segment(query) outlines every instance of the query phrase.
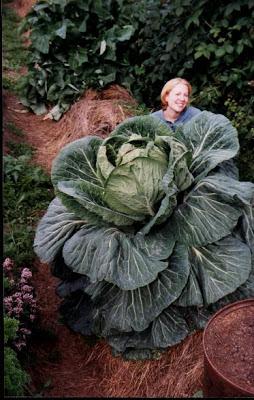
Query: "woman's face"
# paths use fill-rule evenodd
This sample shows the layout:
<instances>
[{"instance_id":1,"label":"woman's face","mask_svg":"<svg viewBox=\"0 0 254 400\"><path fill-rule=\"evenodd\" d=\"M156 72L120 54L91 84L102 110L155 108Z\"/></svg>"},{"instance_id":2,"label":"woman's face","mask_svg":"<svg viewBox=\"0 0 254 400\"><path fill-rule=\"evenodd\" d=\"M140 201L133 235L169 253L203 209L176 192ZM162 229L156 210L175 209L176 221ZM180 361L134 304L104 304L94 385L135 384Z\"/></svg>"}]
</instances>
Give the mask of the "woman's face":
<instances>
[{"instance_id":1,"label":"woman's face","mask_svg":"<svg viewBox=\"0 0 254 400\"><path fill-rule=\"evenodd\" d=\"M178 113L181 113L187 105L189 100L189 95L188 86L182 83L178 83L165 97L165 99L168 104L168 108Z\"/></svg>"}]
</instances>

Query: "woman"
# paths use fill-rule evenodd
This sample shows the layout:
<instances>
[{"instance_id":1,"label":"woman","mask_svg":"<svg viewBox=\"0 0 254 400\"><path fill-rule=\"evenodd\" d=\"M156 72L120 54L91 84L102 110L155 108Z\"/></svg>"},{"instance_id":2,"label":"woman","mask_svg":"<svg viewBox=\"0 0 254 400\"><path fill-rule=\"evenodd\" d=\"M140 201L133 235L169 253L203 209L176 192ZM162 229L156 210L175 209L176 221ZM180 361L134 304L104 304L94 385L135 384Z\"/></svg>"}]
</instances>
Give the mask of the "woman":
<instances>
[{"instance_id":1,"label":"woman","mask_svg":"<svg viewBox=\"0 0 254 400\"><path fill-rule=\"evenodd\" d=\"M186 80L181 78L175 78L168 81L164 86L161 92L161 97L162 109L151 114L166 123L171 129L175 130L176 126L183 124L190 120L193 117L201 112L198 108L194 107L188 105L190 97L192 90L190 83Z\"/></svg>"}]
</instances>

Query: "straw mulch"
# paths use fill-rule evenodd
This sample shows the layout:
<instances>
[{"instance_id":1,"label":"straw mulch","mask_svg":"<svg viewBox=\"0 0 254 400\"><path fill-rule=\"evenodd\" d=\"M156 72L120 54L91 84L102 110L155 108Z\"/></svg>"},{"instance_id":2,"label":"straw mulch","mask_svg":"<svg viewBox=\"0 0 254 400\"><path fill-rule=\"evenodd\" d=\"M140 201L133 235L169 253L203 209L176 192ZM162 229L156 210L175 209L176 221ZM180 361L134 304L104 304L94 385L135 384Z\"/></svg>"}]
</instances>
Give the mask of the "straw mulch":
<instances>
[{"instance_id":1,"label":"straw mulch","mask_svg":"<svg viewBox=\"0 0 254 400\"><path fill-rule=\"evenodd\" d=\"M121 122L132 115L137 104L127 90L117 85L112 85L107 89L100 92L90 89L85 92L79 101L73 104L68 112L57 122L50 119L45 119L45 116L37 116L27 111L18 101L15 96L8 94L8 100L6 103L6 95L4 96L5 114L5 121L11 120L16 126L25 131L26 135L26 140L34 146L38 150L33 160L42 166L50 173L53 160L63 146L68 143L88 135L95 135L104 138ZM6 139L4 143L7 152Z\"/></svg>"},{"instance_id":2,"label":"straw mulch","mask_svg":"<svg viewBox=\"0 0 254 400\"><path fill-rule=\"evenodd\" d=\"M69 111L61 118L59 122L53 122L54 129L51 132L51 136L46 138L45 145L47 156L47 162L43 153L38 154L37 161L49 169L51 165L51 161L64 145L77 139L90 135L94 135L103 138L107 137L112 130L121 122L127 118L133 115L133 111L137 104L128 92L124 89L117 85L112 85L106 90L99 92L89 89L85 93L79 101L73 104ZM43 162L44 159L47 163Z\"/></svg>"}]
</instances>

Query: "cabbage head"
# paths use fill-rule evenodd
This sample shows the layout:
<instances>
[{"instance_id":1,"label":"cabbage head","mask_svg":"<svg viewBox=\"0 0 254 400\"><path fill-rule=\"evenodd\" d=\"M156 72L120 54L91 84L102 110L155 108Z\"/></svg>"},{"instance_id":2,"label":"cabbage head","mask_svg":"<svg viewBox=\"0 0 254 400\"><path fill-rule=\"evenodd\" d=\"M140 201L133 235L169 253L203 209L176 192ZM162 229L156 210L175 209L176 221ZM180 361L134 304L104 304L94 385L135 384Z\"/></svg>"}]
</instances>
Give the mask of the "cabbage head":
<instances>
[{"instance_id":1,"label":"cabbage head","mask_svg":"<svg viewBox=\"0 0 254 400\"><path fill-rule=\"evenodd\" d=\"M59 309L66 323L75 331L85 335L94 335L105 338L112 347L113 354L122 354L125 359L156 358L163 350L178 343L195 330L203 328L208 318L222 306L236 300L254 296L254 221L253 216L254 194L254 183L239 181L237 169L233 161L239 150L237 132L228 119L222 115L204 111L174 132L152 115L130 118L122 123L104 140L96 136L88 136L66 145L54 160L51 175L56 197L37 226L34 244L35 252L42 261L49 263L53 274L61 279L56 292L64 299Z\"/></svg>"}]
</instances>

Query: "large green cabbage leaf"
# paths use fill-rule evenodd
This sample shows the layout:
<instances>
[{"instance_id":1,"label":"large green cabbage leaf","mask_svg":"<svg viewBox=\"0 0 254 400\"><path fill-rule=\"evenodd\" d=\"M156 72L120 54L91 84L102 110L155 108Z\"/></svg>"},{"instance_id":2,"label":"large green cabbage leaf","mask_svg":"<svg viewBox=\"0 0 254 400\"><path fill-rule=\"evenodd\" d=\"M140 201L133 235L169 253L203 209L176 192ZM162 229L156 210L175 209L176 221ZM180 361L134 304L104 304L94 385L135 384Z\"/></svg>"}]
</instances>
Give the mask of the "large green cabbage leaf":
<instances>
[{"instance_id":1,"label":"large green cabbage leaf","mask_svg":"<svg viewBox=\"0 0 254 400\"><path fill-rule=\"evenodd\" d=\"M153 282L148 285L132 290L121 290L115 285L107 283L92 284L85 288L85 292L90 294L103 316L103 334L108 334L116 330L123 332L129 332L132 328L136 331L141 331L145 329L154 318L160 314L162 310L175 301L179 296L188 279L189 267L186 247L182 245L176 245L172 254L168 267L161 272Z\"/></svg>"},{"instance_id":2,"label":"large green cabbage leaf","mask_svg":"<svg viewBox=\"0 0 254 400\"><path fill-rule=\"evenodd\" d=\"M89 276L91 282L95 282L104 280L113 283L122 289L129 290L144 286L153 281L154 281L159 272L167 268L169 262L161 260L166 259L171 255L175 241L171 238L169 234L165 237L154 234L151 234L143 240L149 242L161 249L165 248L165 241L168 240L167 252L158 256L155 251L143 249L140 245L140 239L136 240L135 236L131 236L123 233L115 227L99 228L92 226L87 226L80 229L66 242L63 248L63 256L66 264L70 266L74 272Z\"/></svg>"},{"instance_id":3,"label":"large green cabbage leaf","mask_svg":"<svg viewBox=\"0 0 254 400\"><path fill-rule=\"evenodd\" d=\"M190 245L204 245L208 243L212 243L230 234L243 212L244 206L250 204L254 195L254 191L253 184L248 182L240 182L221 174L214 174L199 181L187 195L179 206L175 210L171 220L172 225L172 229L175 233L177 240Z\"/></svg>"},{"instance_id":4,"label":"large green cabbage leaf","mask_svg":"<svg viewBox=\"0 0 254 400\"><path fill-rule=\"evenodd\" d=\"M191 268L188 281L181 295L178 299L177 304L184 306L190 306L195 305L199 306L211 304L228 294L233 292L243 283L247 280L251 271L251 259L250 248L241 241L231 236L229 236L212 244L202 247L189 247L189 260ZM239 258L241 261L239 269Z\"/></svg>"},{"instance_id":5,"label":"large green cabbage leaf","mask_svg":"<svg viewBox=\"0 0 254 400\"><path fill-rule=\"evenodd\" d=\"M77 227L85 224L85 221L80 219L76 217L74 213L68 211L66 207L62 205L61 201L56 197L50 204L47 211L40 221L38 225L34 241L34 249L36 253L41 260L45 262L52 262L55 258L57 254L61 249L66 240L72 235Z\"/></svg>"},{"instance_id":6,"label":"large green cabbage leaf","mask_svg":"<svg viewBox=\"0 0 254 400\"><path fill-rule=\"evenodd\" d=\"M66 145L55 159L52 168L52 180L56 195L37 227L33 249L42 261L50 263L53 273L62 280L56 292L64 299L60 309L65 321L75 332L105 337L112 347L114 354L122 354L127 359L156 358L162 350L181 341L194 330L202 328L210 316L222 306L236 300L254 296L254 185L249 182L240 182L233 159L239 150L237 131L226 117L204 111L174 132L153 116L131 117L119 125L104 141L96 136L89 136Z\"/></svg>"},{"instance_id":7,"label":"large green cabbage leaf","mask_svg":"<svg viewBox=\"0 0 254 400\"><path fill-rule=\"evenodd\" d=\"M226 160L233 158L239 150L239 144L236 130L225 116L218 114L214 114L208 111L204 111L192 119L183 127L183 133L186 144L191 151L192 155L192 162L190 166L190 171L194 176L196 181L207 175L215 167L220 163Z\"/></svg>"}]
</instances>

